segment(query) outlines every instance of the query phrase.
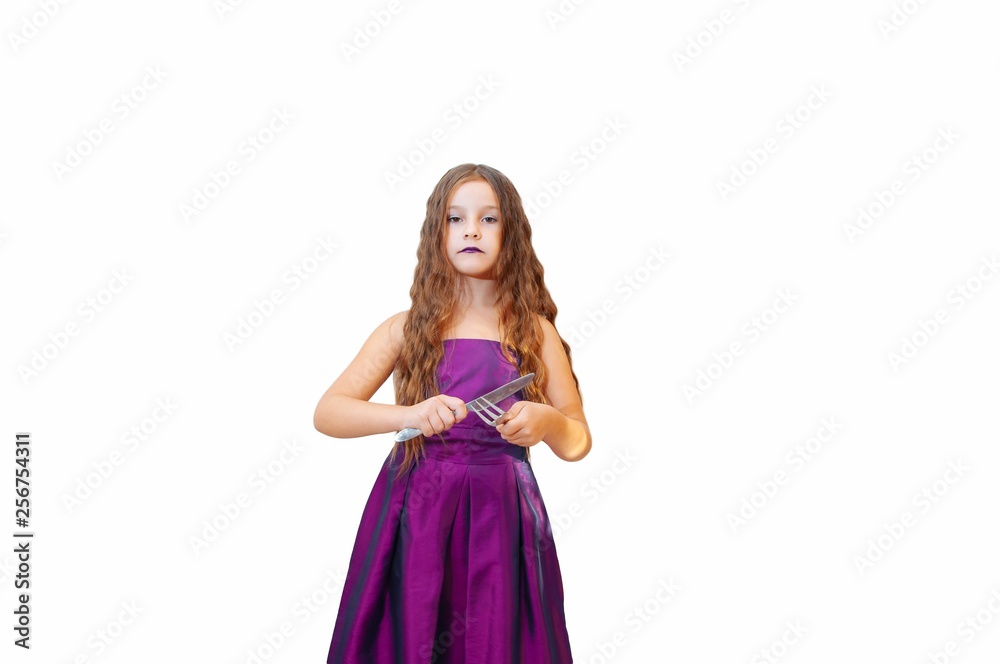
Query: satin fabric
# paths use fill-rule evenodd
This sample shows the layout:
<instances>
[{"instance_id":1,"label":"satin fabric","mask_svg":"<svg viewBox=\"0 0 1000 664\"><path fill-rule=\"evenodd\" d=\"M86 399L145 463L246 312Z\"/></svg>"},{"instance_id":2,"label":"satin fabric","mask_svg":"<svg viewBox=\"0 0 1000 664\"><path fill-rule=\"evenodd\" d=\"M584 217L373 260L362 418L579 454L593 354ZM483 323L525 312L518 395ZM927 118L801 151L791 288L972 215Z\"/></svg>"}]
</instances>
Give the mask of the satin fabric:
<instances>
[{"instance_id":1,"label":"satin fabric","mask_svg":"<svg viewBox=\"0 0 1000 664\"><path fill-rule=\"evenodd\" d=\"M462 421L424 443L425 457L398 480L394 476L403 454L399 452L394 466L387 456L364 509L345 582L327 660L327 664L567 664L573 662L565 621L562 579L547 513L525 449L509 443L472 412ZM444 340L445 355L438 367L439 391L467 402L520 376L518 367L505 359L499 341L469 338ZM497 403L504 410L523 397L523 390Z\"/></svg>"}]
</instances>

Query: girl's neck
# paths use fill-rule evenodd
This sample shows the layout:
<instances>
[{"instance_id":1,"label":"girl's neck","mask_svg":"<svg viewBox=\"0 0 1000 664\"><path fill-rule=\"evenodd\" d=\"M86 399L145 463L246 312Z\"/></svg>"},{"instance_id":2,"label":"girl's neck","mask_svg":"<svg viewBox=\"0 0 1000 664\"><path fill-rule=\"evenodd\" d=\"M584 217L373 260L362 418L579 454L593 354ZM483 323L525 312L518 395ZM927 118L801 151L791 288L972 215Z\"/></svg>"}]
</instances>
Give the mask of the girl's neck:
<instances>
[{"instance_id":1,"label":"girl's neck","mask_svg":"<svg viewBox=\"0 0 1000 664\"><path fill-rule=\"evenodd\" d=\"M471 291L460 298L452 317L452 323L446 336L450 336L462 338L487 338L492 339L500 337L499 326L499 316L496 306L496 293L493 287L494 282L485 282L490 286L489 291L484 287L477 291L474 285Z\"/></svg>"},{"instance_id":2,"label":"girl's neck","mask_svg":"<svg viewBox=\"0 0 1000 664\"><path fill-rule=\"evenodd\" d=\"M492 280L470 278L466 277L460 289L457 307L458 312L471 312L478 315L485 313L495 313L497 296L496 282Z\"/></svg>"}]
</instances>

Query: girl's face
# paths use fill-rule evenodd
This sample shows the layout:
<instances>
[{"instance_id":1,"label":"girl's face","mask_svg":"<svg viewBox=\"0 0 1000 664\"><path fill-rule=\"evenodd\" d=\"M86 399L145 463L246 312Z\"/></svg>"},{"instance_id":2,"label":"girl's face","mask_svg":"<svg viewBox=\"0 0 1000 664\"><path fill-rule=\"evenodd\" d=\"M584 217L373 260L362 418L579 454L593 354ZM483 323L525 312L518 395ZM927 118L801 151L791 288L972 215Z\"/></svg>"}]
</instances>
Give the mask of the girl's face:
<instances>
[{"instance_id":1,"label":"girl's face","mask_svg":"<svg viewBox=\"0 0 1000 664\"><path fill-rule=\"evenodd\" d=\"M491 186L484 180L472 180L464 183L454 190L446 214L446 240L445 247L449 260L458 272L468 277L484 279L495 279L494 268L498 260L502 236L502 222L499 205Z\"/></svg>"}]
</instances>

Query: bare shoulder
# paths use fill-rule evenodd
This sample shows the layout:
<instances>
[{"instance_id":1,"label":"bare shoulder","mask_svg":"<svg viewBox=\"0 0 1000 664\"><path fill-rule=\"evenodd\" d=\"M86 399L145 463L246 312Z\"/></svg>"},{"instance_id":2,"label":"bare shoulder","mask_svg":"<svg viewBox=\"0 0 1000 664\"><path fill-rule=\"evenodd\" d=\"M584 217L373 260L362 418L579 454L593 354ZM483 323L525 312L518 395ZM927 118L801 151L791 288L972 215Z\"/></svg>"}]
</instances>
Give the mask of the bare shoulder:
<instances>
[{"instance_id":1,"label":"bare shoulder","mask_svg":"<svg viewBox=\"0 0 1000 664\"><path fill-rule=\"evenodd\" d=\"M404 335L404 327L409 310L404 310L393 315L387 321L390 340L394 347L398 349L402 347Z\"/></svg>"},{"instance_id":2,"label":"bare shoulder","mask_svg":"<svg viewBox=\"0 0 1000 664\"><path fill-rule=\"evenodd\" d=\"M565 351L563 347L558 333L554 325L546 318L540 314L535 314L543 332L542 351L542 355L555 353L565 357Z\"/></svg>"},{"instance_id":3,"label":"bare shoulder","mask_svg":"<svg viewBox=\"0 0 1000 664\"><path fill-rule=\"evenodd\" d=\"M406 310L391 315L380 324L371 336L375 337L384 345L395 351L397 356L403 342L403 332L408 310Z\"/></svg>"},{"instance_id":4,"label":"bare shoulder","mask_svg":"<svg viewBox=\"0 0 1000 664\"><path fill-rule=\"evenodd\" d=\"M557 333L553 324L541 314L535 313L536 319L542 328L546 341L548 341L550 335L556 335Z\"/></svg>"},{"instance_id":5,"label":"bare shoulder","mask_svg":"<svg viewBox=\"0 0 1000 664\"><path fill-rule=\"evenodd\" d=\"M570 362L555 326L541 314L536 314L543 331L543 339L540 358L546 368L548 376L543 392L550 405L566 415L580 420L584 419L581 399L573 378Z\"/></svg>"}]
</instances>

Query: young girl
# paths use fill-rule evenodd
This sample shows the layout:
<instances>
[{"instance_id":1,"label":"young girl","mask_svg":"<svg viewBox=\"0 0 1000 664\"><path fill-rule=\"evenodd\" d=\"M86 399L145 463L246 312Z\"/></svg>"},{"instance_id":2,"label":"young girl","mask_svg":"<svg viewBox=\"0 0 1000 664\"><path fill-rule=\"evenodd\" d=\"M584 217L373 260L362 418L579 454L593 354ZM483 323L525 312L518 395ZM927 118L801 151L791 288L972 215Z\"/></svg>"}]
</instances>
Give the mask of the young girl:
<instances>
[{"instance_id":1,"label":"young girl","mask_svg":"<svg viewBox=\"0 0 1000 664\"><path fill-rule=\"evenodd\" d=\"M517 190L503 174L485 165L464 164L447 171L431 194L421 232L409 310L391 316L376 328L350 365L322 396L314 415L315 429L334 438L352 438L416 427L422 435L395 445L384 463L363 513L345 581L327 664L515 664L567 664L573 661L565 622L562 580L550 525L529 458L529 448L543 441L561 460L578 461L590 453L591 439L568 346L554 326L557 309L543 281L543 269L531 245L531 230ZM517 393L495 403L504 413L494 428L466 409L465 403L533 371L535 378ZM392 372L397 406L368 402Z\"/></svg>"}]
</instances>

